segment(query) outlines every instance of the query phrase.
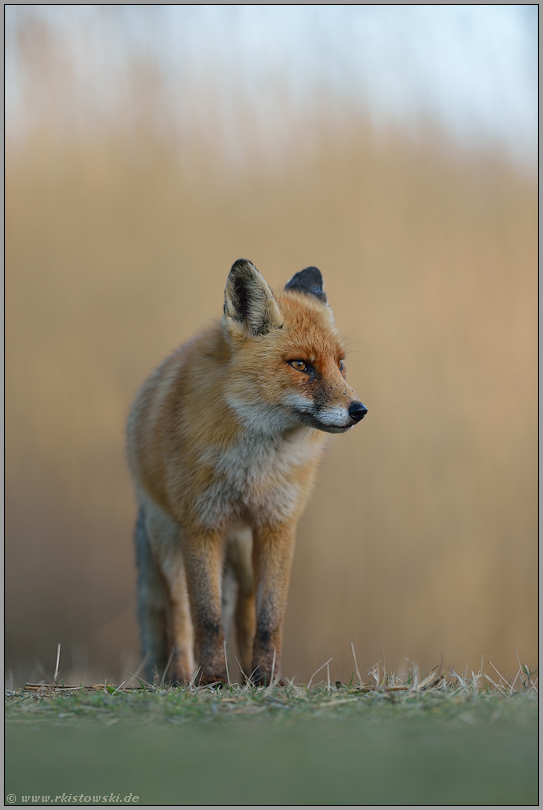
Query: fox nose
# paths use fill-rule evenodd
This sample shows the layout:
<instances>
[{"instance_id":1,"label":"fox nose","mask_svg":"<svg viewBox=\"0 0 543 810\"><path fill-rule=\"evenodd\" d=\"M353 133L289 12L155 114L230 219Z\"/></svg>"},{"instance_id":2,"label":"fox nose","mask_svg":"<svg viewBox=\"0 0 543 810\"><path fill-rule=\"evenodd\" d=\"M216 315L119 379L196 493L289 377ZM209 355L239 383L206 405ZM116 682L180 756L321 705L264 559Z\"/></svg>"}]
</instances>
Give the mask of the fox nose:
<instances>
[{"instance_id":1,"label":"fox nose","mask_svg":"<svg viewBox=\"0 0 543 810\"><path fill-rule=\"evenodd\" d=\"M356 401L351 403L348 410L349 415L352 420L356 423L362 420L367 413L367 409L360 401Z\"/></svg>"}]
</instances>

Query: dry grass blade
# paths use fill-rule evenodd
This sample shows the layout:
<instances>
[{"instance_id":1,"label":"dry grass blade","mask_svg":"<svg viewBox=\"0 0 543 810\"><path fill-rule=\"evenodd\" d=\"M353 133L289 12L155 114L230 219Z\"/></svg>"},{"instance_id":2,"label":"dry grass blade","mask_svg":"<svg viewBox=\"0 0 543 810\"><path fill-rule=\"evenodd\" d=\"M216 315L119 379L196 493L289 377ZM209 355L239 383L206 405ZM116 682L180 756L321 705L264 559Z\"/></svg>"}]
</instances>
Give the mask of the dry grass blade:
<instances>
[{"instance_id":1,"label":"dry grass blade","mask_svg":"<svg viewBox=\"0 0 543 810\"><path fill-rule=\"evenodd\" d=\"M195 686L196 680L199 675L201 671L201 667L198 666L193 674L193 675L189 683L188 688L191 690L196 688Z\"/></svg>"},{"instance_id":2,"label":"dry grass blade","mask_svg":"<svg viewBox=\"0 0 543 810\"><path fill-rule=\"evenodd\" d=\"M443 678L443 674L435 674L436 666L430 673L430 674L416 685L414 684L411 691L421 691L437 687L442 682Z\"/></svg>"},{"instance_id":3,"label":"dry grass blade","mask_svg":"<svg viewBox=\"0 0 543 810\"><path fill-rule=\"evenodd\" d=\"M268 695L278 686L281 679L280 675L274 678L275 669L276 665L276 652L274 649L274 653L272 663L271 679L270 683L265 690L265 694Z\"/></svg>"},{"instance_id":4,"label":"dry grass blade","mask_svg":"<svg viewBox=\"0 0 543 810\"><path fill-rule=\"evenodd\" d=\"M533 681L531 676L537 672L537 669L532 673L526 664L525 665L521 664L517 649L515 646L515 651L517 660L519 665L519 669L515 678L512 685L513 687L520 674L521 679L525 688L527 689L526 682L522 676L524 674L531 687L538 693L538 691L536 683L538 679L536 677L536 682Z\"/></svg>"},{"instance_id":5,"label":"dry grass blade","mask_svg":"<svg viewBox=\"0 0 543 810\"><path fill-rule=\"evenodd\" d=\"M227 682L229 686L232 686L230 679L227 654L227 644L226 639L223 643L223 649L224 653L225 665L227 677Z\"/></svg>"},{"instance_id":6,"label":"dry grass blade","mask_svg":"<svg viewBox=\"0 0 543 810\"><path fill-rule=\"evenodd\" d=\"M139 683L145 684L150 690L154 691L154 686L148 682L144 679L136 675L130 671L126 669L125 671L127 672L138 680L141 682Z\"/></svg>"},{"instance_id":7,"label":"dry grass blade","mask_svg":"<svg viewBox=\"0 0 543 810\"><path fill-rule=\"evenodd\" d=\"M489 663L493 668L503 682L509 687L510 691L511 694L515 693L515 691L511 685L501 674L490 660L489 659Z\"/></svg>"},{"instance_id":8,"label":"dry grass blade","mask_svg":"<svg viewBox=\"0 0 543 810\"><path fill-rule=\"evenodd\" d=\"M247 687L251 687L252 685L251 677L248 677L244 671L237 657L235 657L235 660L237 664L244 679L244 686Z\"/></svg>"},{"instance_id":9,"label":"dry grass blade","mask_svg":"<svg viewBox=\"0 0 543 810\"><path fill-rule=\"evenodd\" d=\"M61 650L61 645L60 642L57 646L57 653L55 671L53 679L53 684L56 685L59 673L60 658Z\"/></svg>"},{"instance_id":10,"label":"dry grass blade","mask_svg":"<svg viewBox=\"0 0 543 810\"><path fill-rule=\"evenodd\" d=\"M117 694L120 690L121 691L126 682L124 680L120 685L120 686L116 688L112 694L113 695Z\"/></svg>"},{"instance_id":11,"label":"dry grass blade","mask_svg":"<svg viewBox=\"0 0 543 810\"><path fill-rule=\"evenodd\" d=\"M247 686L250 682L249 678L248 678L243 669L237 657L235 656L234 655L234 660L238 666L241 673L243 677L244 685Z\"/></svg>"},{"instance_id":12,"label":"dry grass blade","mask_svg":"<svg viewBox=\"0 0 543 810\"><path fill-rule=\"evenodd\" d=\"M466 683L464 678L454 670L450 668L450 673L452 677L454 677L462 689L466 688Z\"/></svg>"},{"instance_id":13,"label":"dry grass blade","mask_svg":"<svg viewBox=\"0 0 543 810\"><path fill-rule=\"evenodd\" d=\"M167 663L162 674L160 682L160 688L161 690L164 686L165 679L168 672L174 656L175 652L175 647L172 647L172 649Z\"/></svg>"},{"instance_id":14,"label":"dry grass blade","mask_svg":"<svg viewBox=\"0 0 543 810\"><path fill-rule=\"evenodd\" d=\"M333 657L332 657L314 672L309 681L307 688L309 690L314 677L326 666L333 660Z\"/></svg>"},{"instance_id":15,"label":"dry grass blade","mask_svg":"<svg viewBox=\"0 0 543 810\"><path fill-rule=\"evenodd\" d=\"M138 680L141 672L144 668L146 664L150 654L149 650L139 664L135 674L130 673L131 677L129 681L133 679L131 678L135 678ZM129 671L125 669L125 673Z\"/></svg>"},{"instance_id":16,"label":"dry grass blade","mask_svg":"<svg viewBox=\"0 0 543 810\"><path fill-rule=\"evenodd\" d=\"M521 666L519 661L519 668L512 682L511 687L514 689L517 680L521 674L522 670L522 664Z\"/></svg>"},{"instance_id":17,"label":"dry grass blade","mask_svg":"<svg viewBox=\"0 0 543 810\"><path fill-rule=\"evenodd\" d=\"M368 674L372 676L376 683L376 686L379 687L380 685L380 668L381 660L375 664L368 670Z\"/></svg>"},{"instance_id":18,"label":"dry grass blade","mask_svg":"<svg viewBox=\"0 0 543 810\"><path fill-rule=\"evenodd\" d=\"M358 684L361 686L363 682L362 681L361 675L358 667L354 646L354 645L351 641L351 647L352 653L354 660L355 665L355 669L358 679Z\"/></svg>"},{"instance_id":19,"label":"dry grass blade","mask_svg":"<svg viewBox=\"0 0 543 810\"><path fill-rule=\"evenodd\" d=\"M443 675L440 674L441 669L441 665L439 664L432 668L426 677L419 681L418 676L418 667L414 664L412 664L413 668L413 684L410 689L414 692L421 692L426 689L433 689L441 683L443 679ZM436 670L439 666L439 670L436 676Z\"/></svg>"},{"instance_id":20,"label":"dry grass blade","mask_svg":"<svg viewBox=\"0 0 543 810\"><path fill-rule=\"evenodd\" d=\"M471 686L474 691L477 691L478 689L479 680L481 680L483 676L483 669L484 659L481 655L481 662L480 667L477 673L471 671L472 679Z\"/></svg>"},{"instance_id":21,"label":"dry grass blade","mask_svg":"<svg viewBox=\"0 0 543 810\"><path fill-rule=\"evenodd\" d=\"M505 691L502 686L498 684L485 673L484 677L502 694L505 696L507 695L506 689Z\"/></svg>"}]
</instances>

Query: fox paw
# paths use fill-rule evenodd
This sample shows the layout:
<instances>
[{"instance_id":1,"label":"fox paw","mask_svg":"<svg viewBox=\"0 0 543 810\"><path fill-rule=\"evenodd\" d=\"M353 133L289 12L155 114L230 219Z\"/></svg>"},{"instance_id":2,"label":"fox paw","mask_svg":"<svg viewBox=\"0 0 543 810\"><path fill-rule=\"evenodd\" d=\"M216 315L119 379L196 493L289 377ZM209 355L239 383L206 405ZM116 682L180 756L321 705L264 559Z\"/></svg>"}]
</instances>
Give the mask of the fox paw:
<instances>
[{"instance_id":1,"label":"fox paw","mask_svg":"<svg viewBox=\"0 0 543 810\"><path fill-rule=\"evenodd\" d=\"M224 685L228 684L228 680L227 675L225 670L219 670L215 671L204 671L198 679L198 685L210 685L215 684L220 685Z\"/></svg>"}]
</instances>

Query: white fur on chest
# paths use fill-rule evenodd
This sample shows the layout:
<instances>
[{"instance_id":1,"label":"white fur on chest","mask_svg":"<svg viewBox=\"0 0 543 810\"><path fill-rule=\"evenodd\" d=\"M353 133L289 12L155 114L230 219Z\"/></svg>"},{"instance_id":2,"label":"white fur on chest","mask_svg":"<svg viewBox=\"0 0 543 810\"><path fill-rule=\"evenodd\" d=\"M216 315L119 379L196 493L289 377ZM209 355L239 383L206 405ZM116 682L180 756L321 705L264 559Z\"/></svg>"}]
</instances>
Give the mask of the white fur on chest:
<instances>
[{"instance_id":1,"label":"white fur on chest","mask_svg":"<svg viewBox=\"0 0 543 810\"><path fill-rule=\"evenodd\" d=\"M296 478L296 470L316 463L322 450L322 442L315 440L312 429L300 428L285 436L280 434L268 435L247 430L230 448L209 447L201 454L200 463L213 469L214 479L198 499L196 506L200 520L208 528L231 522L245 516L253 523L282 520L288 518L296 509L302 492Z\"/></svg>"}]
</instances>

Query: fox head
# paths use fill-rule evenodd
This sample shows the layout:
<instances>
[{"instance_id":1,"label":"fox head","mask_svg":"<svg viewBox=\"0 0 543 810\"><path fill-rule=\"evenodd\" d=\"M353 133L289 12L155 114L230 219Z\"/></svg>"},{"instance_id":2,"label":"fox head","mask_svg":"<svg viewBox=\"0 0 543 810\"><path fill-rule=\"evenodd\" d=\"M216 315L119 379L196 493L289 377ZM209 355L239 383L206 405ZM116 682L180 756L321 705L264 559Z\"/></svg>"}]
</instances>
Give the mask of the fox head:
<instances>
[{"instance_id":1,"label":"fox head","mask_svg":"<svg viewBox=\"0 0 543 810\"><path fill-rule=\"evenodd\" d=\"M295 274L281 292L274 296L267 283L252 263L243 258L234 263L227 280L222 325L230 347L229 372L226 387L226 401L245 425L266 432L287 431L303 425L331 433L346 432L365 417L367 410L346 381L345 356L323 288L322 275L316 267L309 267Z\"/></svg>"}]
</instances>

